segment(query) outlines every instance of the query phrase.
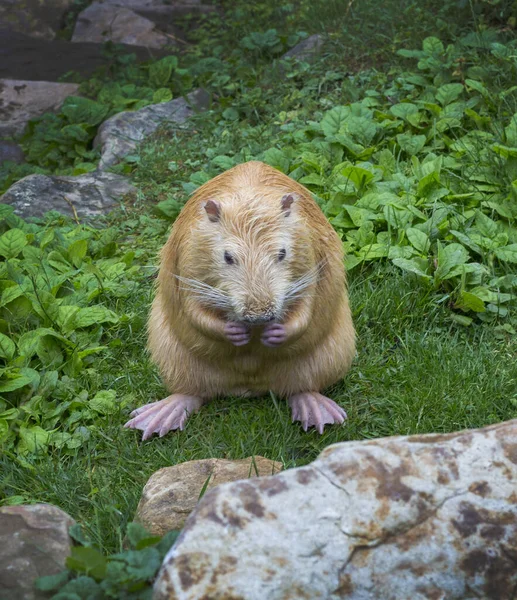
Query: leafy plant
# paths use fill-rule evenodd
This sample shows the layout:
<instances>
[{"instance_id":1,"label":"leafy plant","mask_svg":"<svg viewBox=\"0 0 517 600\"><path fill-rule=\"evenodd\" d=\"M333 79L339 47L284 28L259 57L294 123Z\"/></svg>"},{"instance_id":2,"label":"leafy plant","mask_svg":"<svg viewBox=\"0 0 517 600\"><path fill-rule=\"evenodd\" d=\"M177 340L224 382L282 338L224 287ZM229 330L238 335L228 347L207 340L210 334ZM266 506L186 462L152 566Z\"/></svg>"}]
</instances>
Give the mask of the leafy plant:
<instances>
[{"instance_id":1,"label":"leafy plant","mask_svg":"<svg viewBox=\"0 0 517 600\"><path fill-rule=\"evenodd\" d=\"M119 233L114 229L97 230L86 226L31 225L16 217L9 206L0 205L0 370L0 445L5 449L15 448L20 456L40 453L51 447L73 454L89 437L91 428L97 420L119 411L114 391L103 389L91 395L87 381L95 377L94 365L109 349L105 342L106 332L130 321L132 315L117 313L112 308L120 299L128 297L138 286L140 267L133 265L135 251L121 251L116 241ZM111 335L111 344L116 344L116 336Z\"/></svg>"},{"instance_id":2,"label":"leafy plant","mask_svg":"<svg viewBox=\"0 0 517 600\"><path fill-rule=\"evenodd\" d=\"M161 538L150 535L139 523L130 523L127 528L127 538L129 549L106 556L98 550L77 525L72 526L70 533L80 545L75 545L66 561L67 570L56 575L40 577L36 583L36 589L45 592L57 592L49 598L53 600L106 600L112 598L128 600L150 600L152 596L152 584L165 556L178 536L179 531L171 531Z\"/></svg>"}]
</instances>

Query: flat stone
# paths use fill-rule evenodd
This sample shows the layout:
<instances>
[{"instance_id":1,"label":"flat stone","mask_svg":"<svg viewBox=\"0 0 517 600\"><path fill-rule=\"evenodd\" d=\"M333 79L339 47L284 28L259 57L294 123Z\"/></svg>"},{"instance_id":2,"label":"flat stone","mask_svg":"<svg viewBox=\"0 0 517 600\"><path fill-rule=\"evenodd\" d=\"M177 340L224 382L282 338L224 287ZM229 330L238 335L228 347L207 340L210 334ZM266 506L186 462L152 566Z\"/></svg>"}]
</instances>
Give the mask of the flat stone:
<instances>
[{"instance_id":1,"label":"flat stone","mask_svg":"<svg viewBox=\"0 0 517 600\"><path fill-rule=\"evenodd\" d=\"M0 0L0 27L4 27L18 32L25 33L33 37L50 40L54 39L57 31L62 27L64 16L71 4L71 0Z\"/></svg>"},{"instance_id":2,"label":"flat stone","mask_svg":"<svg viewBox=\"0 0 517 600\"><path fill-rule=\"evenodd\" d=\"M156 24L127 8L94 2L79 14L72 38L72 42L105 42L109 41L134 45L145 46L151 48L160 48L175 43L173 39L156 29Z\"/></svg>"},{"instance_id":3,"label":"flat stone","mask_svg":"<svg viewBox=\"0 0 517 600\"><path fill-rule=\"evenodd\" d=\"M361 600L435 599L462 600L478 598L504 600L514 598L517 581L517 419L485 428L450 434L420 435L336 444L325 449L314 463L269 477L224 484L208 492L187 520L180 537L167 555L154 587L154 600L181 600L205 598L238 598L242 600L348 599Z\"/></svg>"},{"instance_id":4,"label":"flat stone","mask_svg":"<svg viewBox=\"0 0 517 600\"><path fill-rule=\"evenodd\" d=\"M134 152L139 144L153 133L163 124L183 124L194 112L206 109L209 103L209 95L204 89L198 89L187 95L187 101L183 98L178 98L171 101L147 106L137 111L118 113L104 122L100 127L93 145L101 148L101 159L99 168L105 169L120 161L123 157Z\"/></svg>"},{"instance_id":5,"label":"flat stone","mask_svg":"<svg viewBox=\"0 0 517 600\"><path fill-rule=\"evenodd\" d=\"M272 475L282 470L282 464L259 456L238 460L207 459L190 461L170 467L163 468L153 474L145 486L137 510L135 519L154 535L163 536L167 531L181 529L186 519L198 503L203 487L207 491L220 484L260 476Z\"/></svg>"},{"instance_id":6,"label":"flat stone","mask_svg":"<svg viewBox=\"0 0 517 600\"><path fill-rule=\"evenodd\" d=\"M314 34L303 40L296 45L283 55L281 59L290 58L296 58L300 60L310 60L310 58L317 54L323 45L324 41L322 36L318 34Z\"/></svg>"},{"instance_id":7,"label":"flat stone","mask_svg":"<svg viewBox=\"0 0 517 600\"><path fill-rule=\"evenodd\" d=\"M72 541L67 532L74 521L70 516L55 506L47 504L30 505L10 506L0 507L0 600L36 600L48 598L48 594L34 590L34 582L38 577L56 574L65 569L65 560L71 551Z\"/></svg>"},{"instance_id":8,"label":"flat stone","mask_svg":"<svg viewBox=\"0 0 517 600\"><path fill-rule=\"evenodd\" d=\"M22 133L28 121L46 112L57 110L62 104L65 98L76 93L79 86L73 83L59 83L43 81L31 81L2 79L0 83L0 136L5 137Z\"/></svg>"},{"instance_id":9,"label":"flat stone","mask_svg":"<svg viewBox=\"0 0 517 600\"><path fill-rule=\"evenodd\" d=\"M126 177L115 174L96 171L78 176L50 176L35 174L23 178L11 186L0 198L0 202L11 205L15 208L15 213L22 217L41 217L50 210L54 210L72 217L83 217L88 218L107 213L120 204L120 200L128 193L134 193L135 189Z\"/></svg>"}]
</instances>

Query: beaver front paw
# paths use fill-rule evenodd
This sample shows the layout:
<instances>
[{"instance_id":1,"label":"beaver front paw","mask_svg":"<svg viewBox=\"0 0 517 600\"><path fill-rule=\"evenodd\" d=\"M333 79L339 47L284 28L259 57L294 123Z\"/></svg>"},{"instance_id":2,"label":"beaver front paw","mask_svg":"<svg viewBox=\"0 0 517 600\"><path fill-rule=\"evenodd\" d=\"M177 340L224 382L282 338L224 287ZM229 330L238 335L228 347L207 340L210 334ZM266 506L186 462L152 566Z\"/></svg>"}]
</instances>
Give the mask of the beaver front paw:
<instances>
[{"instance_id":1,"label":"beaver front paw","mask_svg":"<svg viewBox=\"0 0 517 600\"><path fill-rule=\"evenodd\" d=\"M271 323L266 325L263 331L261 336L261 340L262 344L268 347L275 347L279 346L284 343L287 339L288 335L286 329L284 325L277 323Z\"/></svg>"},{"instance_id":2,"label":"beaver front paw","mask_svg":"<svg viewBox=\"0 0 517 600\"><path fill-rule=\"evenodd\" d=\"M251 332L248 326L244 324L236 322L227 322L224 328L224 332L225 336L233 345L237 346L241 346L247 344L250 340L251 336Z\"/></svg>"}]
</instances>

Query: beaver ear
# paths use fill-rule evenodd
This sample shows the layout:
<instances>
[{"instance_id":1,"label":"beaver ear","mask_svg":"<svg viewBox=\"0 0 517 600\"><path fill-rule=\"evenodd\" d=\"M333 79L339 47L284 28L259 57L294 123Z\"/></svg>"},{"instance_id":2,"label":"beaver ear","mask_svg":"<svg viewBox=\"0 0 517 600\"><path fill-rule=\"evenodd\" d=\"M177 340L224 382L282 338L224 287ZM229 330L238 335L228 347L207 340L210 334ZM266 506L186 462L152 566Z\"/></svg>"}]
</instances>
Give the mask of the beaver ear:
<instances>
[{"instance_id":1,"label":"beaver ear","mask_svg":"<svg viewBox=\"0 0 517 600\"><path fill-rule=\"evenodd\" d=\"M288 217L291 213L291 205L298 199L298 195L295 193L290 193L285 195L284 195L281 200L281 207L285 217Z\"/></svg>"},{"instance_id":2,"label":"beaver ear","mask_svg":"<svg viewBox=\"0 0 517 600\"><path fill-rule=\"evenodd\" d=\"M204 207L208 216L209 220L212 222L216 222L220 221L221 211L219 203L213 200L209 200L205 203Z\"/></svg>"}]
</instances>

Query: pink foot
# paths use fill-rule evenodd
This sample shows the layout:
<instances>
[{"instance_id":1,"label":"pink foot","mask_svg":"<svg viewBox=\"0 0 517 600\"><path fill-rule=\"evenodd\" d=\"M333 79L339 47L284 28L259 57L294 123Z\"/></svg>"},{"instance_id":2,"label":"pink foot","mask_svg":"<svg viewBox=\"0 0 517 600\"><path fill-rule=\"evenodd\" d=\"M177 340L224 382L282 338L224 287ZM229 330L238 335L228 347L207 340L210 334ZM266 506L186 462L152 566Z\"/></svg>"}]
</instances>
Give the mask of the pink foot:
<instances>
[{"instance_id":1,"label":"pink foot","mask_svg":"<svg viewBox=\"0 0 517 600\"><path fill-rule=\"evenodd\" d=\"M181 394L173 394L163 400L145 405L133 411L130 416L134 417L123 426L127 428L140 429L143 431L142 441L151 437L153 433L157 433L161 438L170 431L177 429L183 430L188 417L199 410L204 403L204 399L194 396L189 396Z\"/></svg>"},{"instance_id":2,"label":"pink foot","mask_svg":"<svg viewBox=\"0 0 517 600\"><path fill-rule=\"evenodd\" d=\"M225 324L224 333L226 337L233 345L237 346L241 346L247 344L250 340L251 336L251 332L249 328L244 324L236 322L229 322Z\"/></svg>"},{"instance_id":3,"label":"pink foot","mask_svg":"<svg viewBox=\"0 0 517 600\"><path fill-rule=\"evenodd\" d=\"M347 416L345 411L332 400L316 392L306 392L293 395L287 400L292 410L292 421L300 421L305 432L309 427L314 426L322 435L325 424L343 423Z\"/></svg>"},{"instance_id":4,"label":"pink foot","mask_svg":"<svg viewBox=\"0 0 517 600\"><path fill-rule=\"evenodd\" d=\"M262 344L268 347L275 347L279 346L284 343L287 339L287 332L283 324L276 323L271 323L266 325L263 331L261 336L261 340Z\"/></svg>"}]
</instances>

